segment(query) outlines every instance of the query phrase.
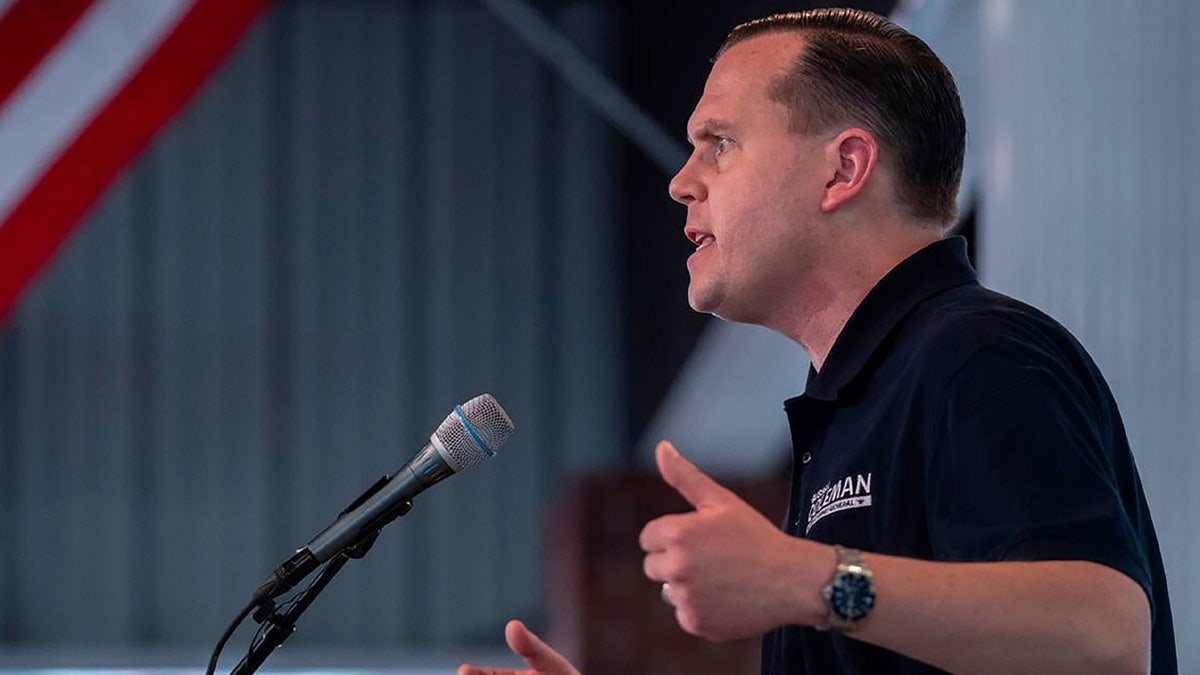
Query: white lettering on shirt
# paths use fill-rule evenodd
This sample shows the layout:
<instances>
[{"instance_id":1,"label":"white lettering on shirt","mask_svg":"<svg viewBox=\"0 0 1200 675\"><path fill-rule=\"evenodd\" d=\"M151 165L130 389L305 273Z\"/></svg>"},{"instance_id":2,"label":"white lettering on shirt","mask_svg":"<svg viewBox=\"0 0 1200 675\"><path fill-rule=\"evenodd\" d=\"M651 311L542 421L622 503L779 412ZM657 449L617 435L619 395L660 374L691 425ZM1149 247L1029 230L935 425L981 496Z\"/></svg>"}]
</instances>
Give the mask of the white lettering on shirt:
<instances>
[{"instance_id":1,"label":"white lettering on shirt","mask_svg":"<svg viewBox=\"0 0 1200 675\"><path fill-rule=\"evenodd\" d=\"M831 514L850 509L868 507L872 505L871 485L872 473L848 476L843 479L829 483L815 492L811 498L805 531L806 535L818 521Z\"/></svg>"}]
</instances>

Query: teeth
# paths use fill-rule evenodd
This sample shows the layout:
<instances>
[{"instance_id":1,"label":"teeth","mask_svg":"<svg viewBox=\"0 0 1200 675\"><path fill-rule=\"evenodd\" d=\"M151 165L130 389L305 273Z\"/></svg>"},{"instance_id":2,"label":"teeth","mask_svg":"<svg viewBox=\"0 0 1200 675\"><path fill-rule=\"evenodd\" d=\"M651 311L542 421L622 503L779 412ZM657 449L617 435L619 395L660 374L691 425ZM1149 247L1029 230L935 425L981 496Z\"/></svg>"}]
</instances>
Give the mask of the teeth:
<instances>
[{"instance_id":1,"label":"teeth","mask_svg":"<svg viewBox=\"0 0 1200 675\"><path fill-rule=\"evenodd\" d=\"M697 250L703 248L713 241L713 237L710 235L700 235L697 239L696 244Z\"/></svg>"}]
</instances>

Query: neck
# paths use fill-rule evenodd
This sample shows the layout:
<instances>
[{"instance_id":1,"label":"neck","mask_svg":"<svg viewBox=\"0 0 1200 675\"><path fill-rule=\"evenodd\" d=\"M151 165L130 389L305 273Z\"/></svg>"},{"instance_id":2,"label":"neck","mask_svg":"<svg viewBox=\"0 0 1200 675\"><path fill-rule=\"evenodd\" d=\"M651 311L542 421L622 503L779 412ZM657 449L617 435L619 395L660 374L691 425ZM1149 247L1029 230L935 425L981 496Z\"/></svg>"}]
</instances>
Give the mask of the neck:
<instances>
[{"instance_id":1,"label":"neck","mask_svg":"<svg viewBox=\"0 0 1200 675\"><path fill-rule=\"evenodd\" d=\"M848 320L866 296L888 272L905 259L942 237L936 230L922 228L901 230L897 237L881 238L877 232L866 242L843 241L838 243L835 253L829 257L830 264L813 275L805 290L786 311L780 321L769 327L791 338L805 349L814 368L819 371Z\"/></svg>"}]
</instances>

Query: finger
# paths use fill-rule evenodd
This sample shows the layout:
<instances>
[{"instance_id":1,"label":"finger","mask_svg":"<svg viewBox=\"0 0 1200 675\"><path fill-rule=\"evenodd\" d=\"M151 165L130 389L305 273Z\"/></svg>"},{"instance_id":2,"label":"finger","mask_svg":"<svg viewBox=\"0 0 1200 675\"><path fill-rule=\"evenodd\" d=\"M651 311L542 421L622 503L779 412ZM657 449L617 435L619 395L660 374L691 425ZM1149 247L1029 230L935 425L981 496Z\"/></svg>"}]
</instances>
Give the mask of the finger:
<instances>
[{"instance_id":1,"label":"finger","mask_svg":"<svg viewBox=\"0 0 1200 675\"><path fill-rule=\"evenodd\" d=\"M670 559L664 553L650 553L644 558L643 565L643 570L646 577L651 580L660 582L675 580L677 576L673 572Z\"/></svg>"},{"instance_id":2,"label":"finger","mask_svg":"<svg viewBox=\"0 0 1200 675\"><path fill-rule=\"evenodd\" d=\"M685 498L690 504L699 509L714 506L728 501L732 494L701 471L679 453L669 441L663 440L656 446L656 460L662 478Z\"/></svg>"},{"instance_id":3,"label":"finger","mask_svg":"<svg viewBox=\"0 0 1200 675\"><path fill-rule=\"evenodd\" d=\"M664 551L673 545L679 543L688 524L695 516L694 511L683 514L669 514L652 520L645 525L639 535L639 544L643 551L650 553Z\"/></svg>"},{"instance_id":4,"label":"finger","mask_svg":"<svg viewBox=\"0 0 1200 675\"><path fill-rule=\"evenodd\" d=\"M529 665L540 673L545 673L549 675L563 675L572 674L577 672L571 664L560 654L550 647L520 621L512 620L506 626L505 636L510 649L522 657Z\"/></svg>"},{"instance_id":5,"label":"finger","mask_svg":"<svg viewBox=\"0 0 1200 675\"><path fill-rule=\"evenodd\" d=\"M695 613L684 606L682 602L676 602L674 606L675 610L674 612L677 623L681 629L690 634L700 636Z\"/></svg>"},{"instance_id":6,"label":"finger","mask_svg":"<svg viewBox=\"0 0 1200 675\"><path fill-rule=\"evenodd\" d=\"M496 668L476 666L471 664L461 664L455 675L536 675L536 671L528 670L518 670L503 668Z\"/></svg>"}]
</instances>

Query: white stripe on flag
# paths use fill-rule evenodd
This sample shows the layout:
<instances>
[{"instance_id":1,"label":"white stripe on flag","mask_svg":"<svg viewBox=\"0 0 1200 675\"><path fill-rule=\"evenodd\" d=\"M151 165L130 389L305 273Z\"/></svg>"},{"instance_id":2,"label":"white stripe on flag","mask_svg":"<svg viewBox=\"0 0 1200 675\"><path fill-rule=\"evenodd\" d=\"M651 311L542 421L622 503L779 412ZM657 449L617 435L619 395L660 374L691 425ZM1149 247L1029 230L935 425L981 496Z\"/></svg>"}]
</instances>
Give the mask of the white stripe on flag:
<instances>
[{"instance_id":1,"label":"white stripe on flag","mask_svg":"<svg viewBox=\"0 0 1200 675\"><path fill-rule=\"evenodd\" d=\"M0 111L0 227L22 198L60 154L136 71L179 21L194 0L96 0L50 54L28 75Z\"/></svg>"}]
</instances>

